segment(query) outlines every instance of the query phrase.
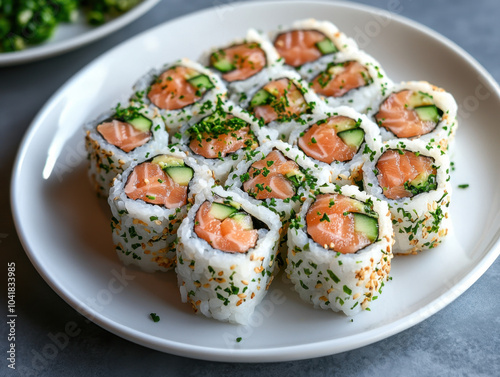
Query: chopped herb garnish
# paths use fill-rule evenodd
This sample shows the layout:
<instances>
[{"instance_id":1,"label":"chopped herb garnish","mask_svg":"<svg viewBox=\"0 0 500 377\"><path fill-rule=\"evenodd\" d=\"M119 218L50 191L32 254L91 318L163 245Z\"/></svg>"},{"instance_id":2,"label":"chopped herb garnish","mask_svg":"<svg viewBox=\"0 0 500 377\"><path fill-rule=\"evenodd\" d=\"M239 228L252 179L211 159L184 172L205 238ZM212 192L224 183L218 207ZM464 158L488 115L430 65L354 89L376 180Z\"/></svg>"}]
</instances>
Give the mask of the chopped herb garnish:
<instances>
[{"instance_id":1,"label":"chopped herb garnish","mask_svg":"<svg viewBox=\"0 0 500 377\"><path fill-rule=\"evenodd\" d=\"M160 317L155 313L150 313L150 316L154 322L158 322L160 321Z\"/></svg>"}]
</instances>

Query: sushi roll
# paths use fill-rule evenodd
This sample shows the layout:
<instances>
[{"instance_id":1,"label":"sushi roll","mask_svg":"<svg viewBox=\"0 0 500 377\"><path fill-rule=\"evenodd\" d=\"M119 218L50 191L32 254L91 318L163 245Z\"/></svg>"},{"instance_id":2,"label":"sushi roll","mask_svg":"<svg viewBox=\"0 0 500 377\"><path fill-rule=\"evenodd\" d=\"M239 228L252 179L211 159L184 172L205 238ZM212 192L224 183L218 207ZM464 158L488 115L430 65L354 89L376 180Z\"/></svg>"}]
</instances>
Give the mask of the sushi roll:
<instances>
[{"instance_id":1,"label":"sushi roll","mask_svg":"<svg viewBox=\"0 0 500 377\"><path fill-rule=\"evenodd\" d=\"M259 125L252 116L242 109L230 102L219 101L216 106L215 111L207 115L198 122L192 125L187 124L182 127L179 133L174 135L173 140L185 148L186 152L200 163L208 166L213 172L214 178L219 182L224 183L228 174L234 168L247 152L253 151L263 142L267 141L260 129Z\"/></svg>"},{"instance_id":2,"label":"sushi roll","mask_svg":"<svg viewBox=\"0 0 500 377\"><path fill-rule=\"evenodd\" d=\"M434 248L440 244L447 234L450 225L449 210L451 196L450 173L450 164L448 155L434 145L424 143L420 140L399 139L386 141L380 146L370 146L366 148L365 163L363 170L363 181L365 190L370 194L389 203L395 234L394 254L415 254L420 251Z\"/></svg>"},{"instance_id":3,"label":"sushi roll","mask_svg":"<svg viewBox=\"0 0 500 377\"><path fill-rule=\"evenodd\" d=\"M184 123L197 122L208 111L212 109L218 98L224 99L227 93L227 89L218 76L199 64L188 59L182 59L173 63L164 65L161 69L151 71L139 80L134 87L132 101L148 107L160 113L164 118L167 130L172 136Z\"/></svg>"},{"instance_id":4,"label":"sushi roll","mask_svg":"<svg viewBox=\"0 0 500 377\"><path fill-rule=\"evenodd\" d=\"M387 203L361 191L355 186L346 186L330 185L322 188L306 199L297 217L291 221L288 231L288 239L287 274L302 299L318 308L342 312L348 315L353 315L368 308L371 302L379 296L390 272L392 255L393 233L390 214Z\"/></svg>"},{"instance_id":5,"label":"sushi roll","mask_svg":"<svg viewBox=\"0 0 500 377\"><path fill-rule=\"evenodd\" d=\"M330 61L338 52L357 51L358 49L356 42L338 30L334 24L328 21L318 21L314 19L306 19L295 22L291 27L282 29L271 34L271 39L279 55L287 66L296 70L302 77L306 78L311 71L317 71L318 67L326 61Z\"/></svg>"},{"instance_id":6,"label":"sushi roll","mask_svg":"<svg viewBox=\"0 0 500 377\"><path fill-rule=\"evenodd\" d=\"M277 53L272 44L265 36L253 29L249 29L245 38L234 40L225 47L219 48L215 48L204 54L200 59L201 64L208 67L219 76L227 86L230 93L244 93L249 91L253 87L258 85L270 67L282 64Z\"/></svg>"},{"instance_id":7,"label":"sushi roll","mask_svg":"<svg viewBox=\"0 0 500 377\"><path fill-rule=\"evenodd\" d=\"M394 86L380 104L373 107L371 112L376 123L380 128L383 141L400 138L420 139L426 143L431 143L444 151L448 151L448 146L452 143L458 126L457 119L457 105L452 95L442 89L425 82L404 82Z\"/></svg>"},{"instance_id":8,"label":"sushi roll","mask_svg":"<svg viewBox=\"0 0 500 377\"><path fill-rule=\"evenodd\" d=\"M193 200L193 196L209 188L213 183L209 169L198 165L194 159L188 157L182 152L169 147L165 152L140 163L135 163L122 174L116 178L108 199L112 214L111 228L113 240L118 257L126 265L135 265L147 272L166 271L172 269L175 263L175 244L178 227L186 215L188 203Z\"/></svg>"},{"instance_id":9,"label":"sushi roll","mask_svg":"<svg viewBox=\"0 0 500 377\"><path fill-rule=\"evenodd\" d=\"M330 171L315 167L314 162L306 158L303 152L282 141L273 141L265 144L254 151L246 154L243 160L239 163L234 171L230 173L225 187L243 191L250 196L279 215L282 223L280 246L280 251L284 251L286 247L286 232L290 218L293 218L298 210L303 199L301 193L308 190L313 190L320 184L328 182L330 178Z\"/></svg>"},{"instance_id":10,"label":"sushi roll","mask_svg":"<svg viewBox=\"0 0 500 377\"><path fill-rule=\"evenodd\" d=\"M299 188L310 189L315 189L318 184L327 182L329 175L329 171L323 179L318 179L313 173L315 169L314 163L305 157L302 152L288 144L281 141L273 141L265 144L251 152L247 153L244 158L230 174L226 182L226 188L237 189L244 191L251 197L260 201L266 206L280 214L282 221L288 220L294 210L298 210L300 202Z\"/></svg>"},{"instance_id":11,"label":"sushi roll","mask_svg":"<svg viewBox=\"0 0 500 377\"><path fill-rule=\"evenodd\" d=\"M118 104L115 109L100 116L97 120L85 124L85 144L89 162L89 177L92 184L99 196L107 197L112 182L116 175L121 173L134 161L146 158L157 148L168 145L168 137L163 120L159 115L147 108L138 106L131 106L124 108Z\"/></svg>"},{"instance_id":12,"label":"sushi roll","mask_svg":"<svg viewBox=\"0 0 500 377\"><path fill-rule=\"evenodd\" d=\"M331 59L323 60L317 64L314 70L310 69L305 76L307 81L311 82L311 87L329 106L334 107L345 105L351 107L359 112L366 113L370 110L374 103L380 103L388 90L394 85L377 61L363 51L352 51L340 52L334 55Z\"/></svg>"},{"instance_id":13,"label":"sushi roll","mask_svg":"<svg viewBox=\"0 0 500 377\"><path fill-rule=\"evenodd\" d=\"M255 308L264 297L272 281L279 236L280 223L279 217L268 209L257 204L234 191L225 191L217 185L210 194L197 195L195 203L182 223L178 231L179 239L176 268L182 301L190 303L196 312L218 320L241 324L247 324Z\"/></svg>"},{"instance_id":14,"label":"sushi roll","mask_svg":"<svg viewBox=\"0 0 500 377\"><path fill-rule=\"evenodd\" d=\"M302 80L296 72L278 67L273 67L268 70L266 74L266 78L262 80L259 86L252 88L249 92L232 95L232 99L249 112L260 122L261 126L269 130L277 130L280 139L286 140L292 130L296 127L314 119L316 112L315 110L319 105L321 101L317 95L308 88L308 84Z\"/></svg>"},{"instance_id":15,"label":"sushi roll","mask_svg":"<svg viewBox=\"0 0 500 377\"><path fill-rule=\"evenodd\" d=\"M362 179L363 151L367 139L380 141L380 133L378 127L366 116L346 106L336 108L326 109L322 119L297 128L290 135L289 144L295 146L314 162L316 170L321 167L324 171L331 171L331 177L327 183L338 181L339 184L348 182L353 183Z\"/></svg>"}]
</instances>

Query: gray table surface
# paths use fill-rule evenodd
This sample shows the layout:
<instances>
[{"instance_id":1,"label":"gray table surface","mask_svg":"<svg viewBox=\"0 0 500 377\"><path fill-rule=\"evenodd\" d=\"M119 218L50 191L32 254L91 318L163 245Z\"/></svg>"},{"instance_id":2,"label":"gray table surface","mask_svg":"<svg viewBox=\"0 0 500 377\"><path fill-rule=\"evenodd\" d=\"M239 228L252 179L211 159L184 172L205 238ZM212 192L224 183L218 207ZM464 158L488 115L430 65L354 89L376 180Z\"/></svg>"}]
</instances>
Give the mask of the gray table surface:
<instances>
[{"instance_id":1,"label":"gray table surface","mask_svg":"<svg viewBox=\"0 0 500 377\"><path fill-rule=\"evenodd\" d=\"M8 185L17 150L23 135L34 117L51 95L74 74L95 58L119 43L157 24L203 8L230 3L226 0L164 0L151 11L122 30L88 46L63 55L24 65L0 68L0 177L2 184L0 188L0 265L5 271L7 262L15 261L17 268L17 306L18 316L16 340L17 371L8 370L6 358L8 326L1 325L1 342L0 375L74 376L112 376L186 375L201 376L230 375L237 373L242 376L289 375L329 376L333 374L356 376L491 376L500 374L500 317L498 313L500 298L500 261L496 261L479 280L452 304L418 325L389 338L359 349L335 355L302 361L264 364L236 364L201 361L161 353L124 340L87 321L53 292L35 270L26 256L16 234L10 210ZM374 5L386 9L397 4L401 14L428 26L452 40L471 54L500 82L500 2L496 0L414 0L356 0L356 2ZM67 322L75 322L82 331L52 358L41 361L36 355L51 341L48 334L63 331ZM0 292L0 307L7 308L6 279L4 275Z\"/></svg>"}]
</instances>

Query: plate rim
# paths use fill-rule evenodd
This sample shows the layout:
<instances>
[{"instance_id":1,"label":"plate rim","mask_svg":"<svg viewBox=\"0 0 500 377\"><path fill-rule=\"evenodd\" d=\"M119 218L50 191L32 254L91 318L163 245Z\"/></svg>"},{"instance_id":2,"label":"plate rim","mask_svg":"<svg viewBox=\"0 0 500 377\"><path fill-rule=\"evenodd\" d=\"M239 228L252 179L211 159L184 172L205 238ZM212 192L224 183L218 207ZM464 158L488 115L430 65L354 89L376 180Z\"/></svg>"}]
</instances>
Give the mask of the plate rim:
<instances>
[{"instance_id":1,"label":"plate rim","mask_svg":"<svg viewBox=\"0 0 500 377\"><path fill-rule=\"evenodd\" d=\"M43 119L57 102L57 100L73 82L91 68L123 45L169 23L211 12L217 7L213 6L169 20L146 30L122 42L94 59L77 72L58 89L46 102L39 111L26 131L17 152L11 178L10 204L16 230L23 248L31 263L49 286L67 303L78 312L109 332L140 345L163 352L181 356L213 361L236 362L272 362L298 360L324 356L359 348L389 337L416 325L444 308L462 294L486 272L500 254L500 237L486 246L487 250L472 269L447 291L416 311L395 321L377 328L341 338L298 345L281 347L252 349L239 349L217 348L195 345L191 345L149 335L111 320L75 298L65 287L58 286L49 273L44 270L43 265L30 247L30 241L21 224L21 214L16 202L16 188L21 177L21 168L31 140L42 123ZM500 103L500 86L486 69L466 51L451 40L428 27L405 17L380 8L356 3L293 0L286 3L293 4L315 4L320 6L335 7L365 11L373 14L384 12L400 23L422 32L435 39L457 53L483 77ZM229 4L235 7L249 7L285 3L280 0L271 1L237 2ZM342 345L342 339L350 339L349 346Z\"/></svg>"},{"instance_id":2,"label":"plate rim","mask_svg":"<svg viewBox=\"0 0 500 377\"><path fill-rule=\"evenodd\" d=\"M131 9L127 12L102 25L78 35L52 44L41 44L24 50L4 53L0 53L0 67L27 63L47 58L67 52L84 46L90 43L107 36L131 23L143 15L157 4L161 0L144 0Z\"/></svg>"}]
</instances>

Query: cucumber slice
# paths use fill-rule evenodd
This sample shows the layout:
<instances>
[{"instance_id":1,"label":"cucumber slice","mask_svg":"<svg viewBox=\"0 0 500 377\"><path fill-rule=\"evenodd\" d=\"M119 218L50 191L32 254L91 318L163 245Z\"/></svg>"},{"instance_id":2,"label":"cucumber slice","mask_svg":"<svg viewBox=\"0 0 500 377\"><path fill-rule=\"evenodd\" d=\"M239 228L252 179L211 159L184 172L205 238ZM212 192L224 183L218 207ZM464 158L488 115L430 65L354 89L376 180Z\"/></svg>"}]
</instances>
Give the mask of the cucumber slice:
<instances>
[{"instance_id":1,"label":"cucumber slice","mask_svg":"<svg viewBox=\"0 0 500 377\"><path fill-rule=\"evenodd\" d=\"M241 208L241 204L234 201L230 201L229 204L230 205L238 210Z\"/></svg>"},{"instance_id":2,"label":"cucumber slice","mask_svg":"<svg viewBox=\"0 0 500 377\"><path fill-rule=\"evenodd\" d=\"M432 105L434 104L432 96L428 94L423 92L418 91L416 92L412 92L411 97L410 95L408 106L409 104L410 108L415 108L419 107Z\"/></svg>"},{"instance_id":3,"label":"cucumber slice","mask_svg":"<svg viewBox=\"0 0 500 377\"><path fill-rule=\"evenodd\" d=\"M274 96L267 91L263 89L259 90L259 92L258 90L252 98L250 103L250 107L254 108L255 107L268 104L272 102Z\"/></svg>"},{"instance_id":4,"label":"cucumber slice","mask_svg":"<svg viewBox=\"0 0 500 377\"><path fill-rule=\"evenodd\" d=\"M240 212L236 212L238 213L234 213L229 216L230 218L236 221L242 226L244 230L252 230L253 228L253 223L250 215Z\"/></svg>"},{"instance_id":5,"label":"cucumber slice","mask_svg":"<svg viewBox=\"0 0 500 377\"><path fill-rule=\"evenodd\" d=\"M411 186L416 187L420 187L427 183L428 179L430 174L426 171L425 171L423 172L422 172L413 180L409 183Z\"/></svg>"},{"instance_id":6,"label":"cucumber slice","mask_svg":"<svg viewBox=\"0 0 500 377\"><path fill-rule=\"evenodd\" d=\"M174 157L163 155L162 155L155 157L152 161L152 163L158 164L163 169L169 167L180 166L184 166L184 162L182 159Z\"/></svg>"},{"instance_id":7,"label":"cucumber slice","mask_svg":"<svg viewBox=\"0 0 500 377\"><path fill-rule=\"evenodd\" d=\"M238 212L237 211L234 207L214 202L214 204L213 202L209 211L210 215L217 219L217 220L221 220L221 221L234 214Z\"/></svg>"},{"instance_id":8,"label":"cucumber slice","mask_svg":"<svg viewBox=\"0 0 500 377\"><path fill-rule=\"evenodd\" d=\"M337 52L338 50L334 44L329 38L326 38L316 43L316 46L322 54L323 55L325 55Z\"/></svg>"},{"instance_id":9,"label":"cucumber slice","mask_svg":"<svg viewBox=\"0 0 500 377\"><path fill-rule=\"evenodd\" d=\"M348 117L343 116L339 116L336 120L334 127L337 133L337 134L344 131L352 129L358 127L358 126L357 122L353 119Z\"/></svg>"},{"instance_id":10,"label":"cucumber slice","mask_svg":"<svg viewBox=\"0 0 500 377\"><path fill-rule=\"evenodd\" d=\"M356 128L352 129L340 132L337 134L343 141L346 145L356 148L356 149L360 147L364 140L364 137L365 133L363 129L359 128Z\"/></svg>"},{"instance_id":11,"label":"cucumber slice","mask_svg":"<svg viewBox=\"0 0 500 377\"><path fill-rule=\"evenodd\" d=\"M213 60L212 66L219 71L223 73L226 73L232 71L236 69L236 67L231 61L226 58L222 57L217 60L214 57L214 55L212 55L212 62Z\"/></svg>"},{"instance_id":12,"label":"cucumber slice","mask_svg":"<svg viewBox=\"0 0 500 377\"><path fill-rule=\"evenodd\" d=\"M207 75L201 74L187 80L190 84L197 88L207 90L211 89L215 87L213 83L212 83Z\"/></svg>"},{"instance_id":13,"label":"cucumber slice","mask_svg":"<svg viewBox=\"0 0 500 377\"><path fill-rule=\"evenodd\" d=\"M296 187L300 186L301 182L304 180L305 176L302 172L297 170L298 171L292 171L285 174L286 178L288 178Z\"/></svg>"},{"instance_id":14,"label":"cucumber slice","mask_svg":"<svg viewBox=\"0 0 500 377\"><path fill-rule=\"evenodd\" d=\"M439 109L434 105L429 105L425 106L422 106L414 108L419 118L423 121L431 121L437 123L440 121L441 117L442 111Z\"/></svg>"},{"instance_id":15,"label":"cucumber slice","mask_svg":"<svg viewBox=\"0 0 500 377\"><path fill-rule=\"evenodd\" d=\"M372 243L377 239L379 234L378 223L378 219L361 213L352 213L354 220L354 228L355 232L363 233Z\"/></svg>"},{"instance_id":16,"label":"cucumber slice","mask_svg":"<svg viewBox=\"0 0 500 377\"><path fill-rule=\"evenodd\" d=\"M339 64L334 64L330 66L327 70L328 74L329 74L333 77L334 77L341 73L345 71L345 68L344 63L337 63Z\"/></svg>"},{"instance_id":17,"label":"cucumber slice","mask_svg":"<svg viewBox=\"0 0 500 377\"><path fill-rule=\"evenodd\" d=\"M177 184L183 186L187 186L193 177L194 171L193 173L193 169L187 166L169 166L171 167L166 167L164 170Z\"/></svg>"},{"instance_id":18,"label":"cucumber slice","mask_svg":"<svg viewBox=\"0 0 500 377\"><path fill-rule=\"evenodd\" d=\"M417 195L424 192L428 192L437 188L437 184L435 176L426 171L419 174L415 179L407 183L403 186L414 195Z\"/></svg>"},{"instance_id":19,"label":"cucumber slice","mask_svg":"<svg viewBox=\"0 0 500 377\"><path fill-rule=\"evenodd\" d=\"M128 120L127 123L128 123L133 126L136 130L143 132L149 132L153 123L151 120L146 117L142 115L139 115L134 118Z\"/></svg>"}]
</instances>

